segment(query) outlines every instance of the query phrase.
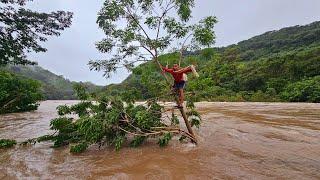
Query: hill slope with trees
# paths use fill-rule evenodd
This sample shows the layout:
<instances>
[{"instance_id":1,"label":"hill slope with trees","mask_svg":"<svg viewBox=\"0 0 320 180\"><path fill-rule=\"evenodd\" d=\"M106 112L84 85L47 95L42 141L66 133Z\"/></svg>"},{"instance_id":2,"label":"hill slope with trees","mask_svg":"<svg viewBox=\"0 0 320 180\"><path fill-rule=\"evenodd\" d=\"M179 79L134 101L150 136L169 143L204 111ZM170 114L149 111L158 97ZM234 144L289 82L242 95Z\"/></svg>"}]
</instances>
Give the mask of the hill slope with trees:
<instances>
[{"instance_id":1,"label":"hill slope with trees","mask_svg":"<svg viewBox=\"0 0 320 180\"><path fill-rule=\"evenodd\" d=\"M68 100L77 99L77 98L74 94L73 86L79 82L77 82L71 81L65 78L61 75L57 75L39 66L24 66L20 65L14 66L10 65L12 66L8 66L4 69L15 74L26 77L31 79L40 81L42 90L44 97L44 99L49 100ZM88 90L89 92L93 92L101 89L102 87L101 86L97 86L90 82L81 82Z\"/></svg>"}]
</instances>

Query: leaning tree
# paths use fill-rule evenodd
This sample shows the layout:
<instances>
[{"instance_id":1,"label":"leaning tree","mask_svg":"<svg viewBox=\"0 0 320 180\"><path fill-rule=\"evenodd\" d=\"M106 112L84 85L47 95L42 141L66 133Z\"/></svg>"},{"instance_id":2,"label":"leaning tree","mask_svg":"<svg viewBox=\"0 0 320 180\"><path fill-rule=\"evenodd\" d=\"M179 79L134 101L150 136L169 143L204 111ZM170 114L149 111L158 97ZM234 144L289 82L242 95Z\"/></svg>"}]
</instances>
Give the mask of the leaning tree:
<instances>
[{"instance_id":1,"label":"leaning tree","mask_svg":"<svg viewBox=\"0 0 320 180\"><path fill-rule=\"evenodd\" d=\"M25 65L29 64L34 65L36 63L27 59L26 52L44 52L47 50L39 44L42 42L47 41L47 36L59 36L61 31L71 26L72 12L59 11L48 13L42 13L38 12L25 8L26 3L33 0L0 0L0 66L11 64L20 64Z\"/></svg>"},{"instance_id":2,"label":"leaning tree","mask_svg":"<svg viewBox=\"0 0 320 180\"><path fill-rule=\"evenodd\" d=\"M190 23L192 9L195 4L194 0L106 0L102 8L98 14L97 22L99 26L104 32L106 37L95 45L100 52L110 55L106 59L91 61L89 63L91 70L103 71L105 76L109 77L120 68L125 68L130 70L138 64L142 62L153 61L158 65L161 71L161 65L159 61L159 55L169 51L180 51L180 58L177 63L181 64L182 54L183 51L189 49L196 49L205 46L211 46L215 41L215 36L213 28L217 21L215 16L208 16L194 24ZM180 109L183 118L190 134L194 135L184 109ZM163 74L169 85L170 83L167 77Z\"/></svg>"}]
</instances>

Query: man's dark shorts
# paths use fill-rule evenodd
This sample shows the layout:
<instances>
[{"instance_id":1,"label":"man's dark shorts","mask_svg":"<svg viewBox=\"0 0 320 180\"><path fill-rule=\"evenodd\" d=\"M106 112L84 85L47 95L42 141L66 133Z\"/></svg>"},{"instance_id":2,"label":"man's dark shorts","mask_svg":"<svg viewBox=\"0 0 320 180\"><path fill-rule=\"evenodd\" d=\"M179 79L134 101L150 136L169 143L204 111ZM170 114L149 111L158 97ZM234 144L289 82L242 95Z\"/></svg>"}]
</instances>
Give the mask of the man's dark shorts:
<instances>
[{"instance_id":1,"label":"man's dark shorts","mask_svg":"<svg viewBox=\"0 0 320 180\"><path fill-rule=\"evenodd\" d=\"M181 81L179 82L175 82L173 86L173 88L177 89L176 90L180 89L184 89L186 82L185 81Z\"/></svg>"}]
</instances>

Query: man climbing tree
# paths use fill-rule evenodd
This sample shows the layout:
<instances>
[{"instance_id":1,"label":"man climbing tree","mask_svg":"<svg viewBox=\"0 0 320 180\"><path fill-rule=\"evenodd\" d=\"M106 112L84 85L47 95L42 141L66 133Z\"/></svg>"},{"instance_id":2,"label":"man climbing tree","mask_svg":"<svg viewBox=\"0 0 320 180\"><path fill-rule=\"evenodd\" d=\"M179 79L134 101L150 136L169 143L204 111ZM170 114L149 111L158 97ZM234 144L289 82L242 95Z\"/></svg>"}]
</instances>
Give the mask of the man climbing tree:
<instances>
[{"instance_id":1,"label":"man climbing tree","mask_svg":"<svg viewBox=\"0 0 320 180\"><path fill-rule=\"evenodd\" d=\"M183 108L184 96L184 90L186 83L186 74L190 72L194 72L196 75L195 69L193 65L190 66L185 68L181 68L178 64L174 64L173 67L174 68L169 69L171 68L161 66L164 72L168 72L169 73L173 76L174 80L174 84L173 87L174 91L178 92L179 96L179 101L177 107L179 108Z\"/></svg>"},{"instance_id":2,"label":"man climbing tree","mask_svg":"<svg viewBox=\"0 0 320 180\"><path fill-rule=\"evenodd\" d=\"M139 63L151 60L156 63L160 71L162 71L161 65L159 61L159 55L169 50L180 48L186 50L189 48L199 48L203 46L211 46L215 41L215 36L213 28L217 21L215 16L208 16L196 24L188 24L191 17L191 8L194 7L194 0L106 0L103 7L99 13L97 22L100 28L105 32L106 38L96 44L98 50L113 57L101 60L91 61L89 63L91 70L104 71L104 76L109 77L120 68L124 67L130 70ZM179 108L190 134L194 135L186 114L183 108ZM174 98L179 107L181 104L181 98ZM164 76L168 84L170 83L165 73ZM173 47L174 42L180 47ZM188 41L191 45L185 46Z\"/></svg>"},{"instance_id":3,"label":"man climbing tree","mask_svg":"<svg viewBox=\"0 0 320 180\"><path fill-rule=\"evenodd\" d=\"M106 38L96 44L98 50L108 54L109 59L89 61L91 70L104 71L104 76L109 77L120 68L124 67L131 71L139 62L152 61L160 71L153 73L158 75L163 71L159 56L173 48L173 42L178 43L180 51L203 46L209 46L213 44L215 39L213 28L217 18L211 16L207 17L196 24L187 24L191 17L191 9L194 5L194 0L106 0L98 16L97 24L106 33ZM165 108L158 103L159 97L154 97L139 105L135 104L135 99L110 96L110 94L88 94L81 86L75 88L81 103L70 105L58 106L59 117L52 120L50 124L51 128L55 133L26 141L25 143L31 143L45 141L54 141L53 147L59 147L71 144L70 152L79 153L84 151L92 144L115 146L116 151L120 149L126 141L130 141L130 146L137 147L150 138L157 139L160 147L166 146L175 134L181 142L188 140L197 143L196 137L191 127L199 128L201 121L201 115L196 111L193 102L188 102L188 109L178 108L188 130L188 132L178 126L179 120L173 111L170 118ZM172 84L167 76L163 72L168 88ZM183 99L174 95L174 100L179 105ZM190 69L181 69L182 72L188 73ZM185 46L186 42L192 42L192 46ZM181 74L177 68L176 73ZM75 117L70 115L79 115Z\"/></svg>"}]
</instances>

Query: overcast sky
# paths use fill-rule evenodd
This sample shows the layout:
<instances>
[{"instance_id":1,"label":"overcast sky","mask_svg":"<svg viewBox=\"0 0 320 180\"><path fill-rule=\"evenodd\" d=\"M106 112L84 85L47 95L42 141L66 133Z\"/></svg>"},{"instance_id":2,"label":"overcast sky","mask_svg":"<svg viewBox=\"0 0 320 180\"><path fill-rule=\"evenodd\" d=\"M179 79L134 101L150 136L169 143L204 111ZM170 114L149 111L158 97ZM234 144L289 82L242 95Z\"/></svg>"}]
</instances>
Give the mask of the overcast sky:
<instances>
[{"instance_id":1,"label":"overcast sky","mask_svg":"<svg viewBox=\"0 0 320 180\"><path fill-rule=\"evenodd\" d=\"M128 76L128 72L125 70L119 72L108 79L103 78L101 73L90 71L87 65L89 60L102 58L105 57L96 50L94 44L105 36L96 24L97 13L102 6L104 0L36 0L28 4L30 8L45 12L59 10L65 10L74 12L73 22L71 28L63 32L61 36L51 38L43 45L49 50L45 53L33 53L29 55L30 59L38 61L39 65L59 75L62 75L67 78L74 81L90 81L99 85L106 85L112 83L119 83ZM198 20L206 16L213 15L217 16L219 22L216 26L215 30L217 38L215 46L224 46L236 43L267 31L280 29L281 28L296 25L303 25L320 20L320 0L195 0L196 6L193 10L193 16L194 20Z\"/></svg>"}]
</instances>

